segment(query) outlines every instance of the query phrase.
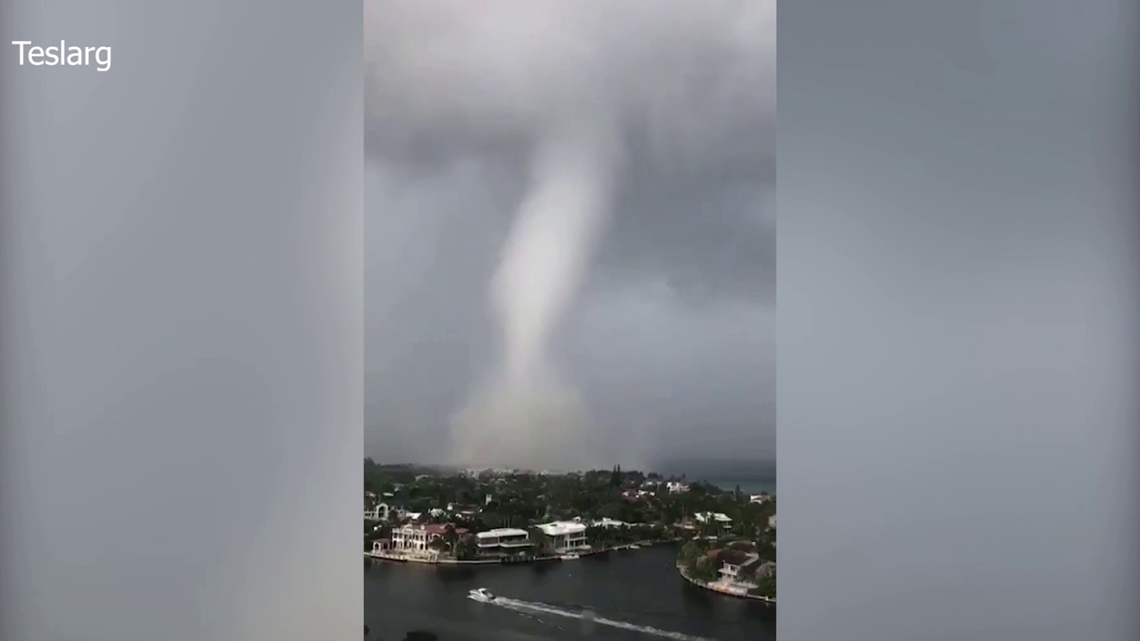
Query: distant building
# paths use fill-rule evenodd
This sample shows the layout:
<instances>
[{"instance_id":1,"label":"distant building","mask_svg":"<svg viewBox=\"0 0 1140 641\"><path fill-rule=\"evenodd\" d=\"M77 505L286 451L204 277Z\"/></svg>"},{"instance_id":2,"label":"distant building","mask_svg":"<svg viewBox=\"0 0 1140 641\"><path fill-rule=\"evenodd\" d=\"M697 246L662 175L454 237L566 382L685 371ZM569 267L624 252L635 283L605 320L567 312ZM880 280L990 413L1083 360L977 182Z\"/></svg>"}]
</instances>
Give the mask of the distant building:
<instances>
[{"instance_id":1,"label":"distant building","mask_svg":"<svg viewBox=\"0 0 1140 641\"><path fill-rule=\"evenodd\" d=\"M497 528L475 534L477 552L482 555L497 555L508 554L512 555L529 552L535 544L529 539L529 534L526 530L513 528Z\"/></svg>"},{"instance_id":2,"label":"distant building","mask_svg":"<svg viewBox=\"0 0 1140 641\"><path fill-rule=\"evenodd\" d=\"M721 513L716 513L707 512L703 513L698 513L694 515L695 519L702 524L712 522L720 523L724 528L731 528L733 520L725 514Z\"/></svg>"},{"instance_id":3,"label":"distant building","mask_svg":"<svg viewBox=\"0 0 1140 641\"><path fill-rule=\"evenodd\" d=\"M771 501L772 497L766 492L762 492L758 494L753 494L749 496L750 503L758 504L762 504Z\"/></svg>"},{"instance_id":4,"label":"distant building","mask_svg":"<svg viewBox=\"0 0 1140 641\"><path fill-rule=\"evenodd\" d=\"M609 517L602 517L604 518L592 522L590 526L608 529L615 528L623 528L630 527L631 524L618 520L607 518Z\"/></svg>"},{"instance_id":5,"label":"distant building","mask_svg":"<svg viewBox=\"0 0 1140 641\"><path fill-rule=\"evenodd\" d=\"M555 552L559 554L589 549L586 534L587 526L579 522L571 521L558 521L541 525L539 527L543 534L548 540Z\"/></svg>"},{"instance_id":6,"label":"distant building","mask_svg":"<svg viewBox=\"0 0 1140 641\"><path fill-rule=\"evenodd\" d=\"M380 503L364 510L364 519L371 521L380 521L388 519L390 507L385 503Z\"/></svg>"},{"instance_id":7,"label":"distant building","mask_svg":"<svg viewBox=\"0 0 1140 641\"><path fill-rule=\"evenodd\" d=\"M683 483L674 481L670 481L666 483L667 490L671 493L683 493L689 491L689 486Z\"/></svg>"},{"instance_id":8,"label":"distant building","mask_svg":"<svg viewBox=\"0 0 1140 641\"><path fill-rule=\"evenodd\" d=\"M447 507L447 511L454 515L466 518L471 518L478 514L480 508L469 505L463 505L455 503L449 503Z\"/></svg>"}]
</instances>

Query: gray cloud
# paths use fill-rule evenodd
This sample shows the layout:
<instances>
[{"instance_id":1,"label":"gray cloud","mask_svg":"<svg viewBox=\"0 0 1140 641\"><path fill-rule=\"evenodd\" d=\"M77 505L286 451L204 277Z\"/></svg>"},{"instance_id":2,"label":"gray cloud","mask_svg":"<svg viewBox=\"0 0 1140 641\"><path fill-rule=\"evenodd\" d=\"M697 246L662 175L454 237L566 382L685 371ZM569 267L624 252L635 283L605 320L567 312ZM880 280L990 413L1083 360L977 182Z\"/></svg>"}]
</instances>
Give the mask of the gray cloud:
<instances>
[{"instance_id":1,"label":"gray cloud","mask_svg":"<svg viewBox=\"0 0 1140 641\"><path fill-rule=\"evenodd\" d=\"M621 153L609 179L608 221L549 345L552 360L581 393L595 432L594 449L577 452L581 464L600 464L599 451L618 458L767 453L774 449L775 161L775 2L735 1L630 0L616 5L592 0L385 1L365 3L366 76L366 451L386 459L438 459L451 420L495 362L503 341L490 305L490 288L507 233L529 188L531 154L555 126L607 121Z\"/></svg>"}]
</instances>

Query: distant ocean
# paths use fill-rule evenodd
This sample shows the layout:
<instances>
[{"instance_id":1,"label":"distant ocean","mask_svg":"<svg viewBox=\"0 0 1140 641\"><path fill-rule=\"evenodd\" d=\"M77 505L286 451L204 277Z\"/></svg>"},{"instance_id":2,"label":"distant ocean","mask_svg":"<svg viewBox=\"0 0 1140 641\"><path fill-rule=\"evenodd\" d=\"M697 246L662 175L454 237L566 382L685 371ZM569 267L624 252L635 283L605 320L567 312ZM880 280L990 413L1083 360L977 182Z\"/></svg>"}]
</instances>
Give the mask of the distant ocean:
<instances>
[{"instance_id":1,"label":"distant ocean","mask_svg":"<svg viewBox=\"0 0 1140 641\"><path fill-rule=\"evenodd\" d=\"M655 467L655 471L667 476L685 476L687 480L707 482L727 490L732 490L739 486L742 492L751 493L767 492L776 493L776 464L774 460L741 461L737 460L723 461L701 459L703 460L675 460L663 461Z\"/></svg>"}]
</instances>

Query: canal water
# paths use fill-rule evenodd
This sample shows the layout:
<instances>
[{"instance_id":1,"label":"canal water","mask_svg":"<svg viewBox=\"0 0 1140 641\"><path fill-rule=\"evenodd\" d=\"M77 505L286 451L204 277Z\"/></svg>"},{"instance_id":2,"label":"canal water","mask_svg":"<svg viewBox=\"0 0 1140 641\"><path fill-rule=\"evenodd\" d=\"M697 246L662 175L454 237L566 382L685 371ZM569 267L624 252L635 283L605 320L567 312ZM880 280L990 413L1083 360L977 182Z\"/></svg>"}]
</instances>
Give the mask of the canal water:
<instances>
[{"instance_id":1,"label":"canal water","mask_svg":"<svg viewBox=\"0 0 1140 641\"><path fill-rule=\"evenodd\" d=\"M401 641L408 630L428 630L438 635L440 641L564 641L586 639L596 641L653 641L664 638L679 641L767 641L775 639L775 607L713 593L688 584L675 572L675 548L664 547L618 552L575 560L512 566L454 567L380 562L364 569L364 614L371 641ZM479 603L466 598L468 591L483 586L505 601L503 605Z\"/></svg>"}]
</instances>

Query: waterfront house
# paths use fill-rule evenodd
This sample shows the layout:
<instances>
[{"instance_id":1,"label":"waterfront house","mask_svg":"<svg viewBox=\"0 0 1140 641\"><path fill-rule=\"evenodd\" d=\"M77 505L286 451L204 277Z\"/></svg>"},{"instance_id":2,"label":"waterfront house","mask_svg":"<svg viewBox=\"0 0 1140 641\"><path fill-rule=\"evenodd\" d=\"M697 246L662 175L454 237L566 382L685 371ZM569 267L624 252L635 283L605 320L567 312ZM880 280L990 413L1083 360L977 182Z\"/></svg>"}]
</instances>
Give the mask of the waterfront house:
<instances>
[{"instance_id":1,"label":"waterfront house","mask_svg":"<svg viewBox=\"0 0 1140 641\"><path fill-rule=\"evenodd\" d=\"M448 526L444 524L415 524L409 523L393 530L391 535L392 549L397 551L424 552L428 551L433 541L444 539ZM455 528L456 535L461 536L469 532L464 528Z\"/></svg>"},{"instance_id":2,"label":"waterfront house","mask_svg":"<svg viewBox=\"0 0 1140 641\"><path fill-rule=\"evenodd\" d=\"M752 583L751 579L758 565L759 557L756 553L747 553L736 550L728 549L719 552L717 558L721 565L717 572L723 580L735 583Z\"/></svg>"},{"instance_id":3,"label":"waterfront house","mask_svg":"<svg viewBox=\"0 0 1140 641\"><path fill-rule=\"evenodd\" d=\"M393 546L393 542L389 539L379 539L373 541L372 554L380 554L389 552Z\"/></svg>"},{"instance_id":4,"label":"waterfront house","mask_svg":"<svg viewBox=\"0 0 1140 641\"><path fill-rule=\"evenodd\" d=\"M588 550L590 547L587 541L586 532L587 526L581 522L573 521L557 521L537 526L549 542L552 549L559 554Z\"/></svg>"},{"instance_id":5,"label":"waterfront house","mask_svg":"<svg viewBox=\"0 0 1140 641\"><path fill-rule=\"evenodd\" d=\"M478 554L486 556L493 555L514 555L530 553L534 546L534 542L530 540L529 534L526 530L514 528L498 528L476 533L476 550Z\"/></svg>"}]
</instances>

